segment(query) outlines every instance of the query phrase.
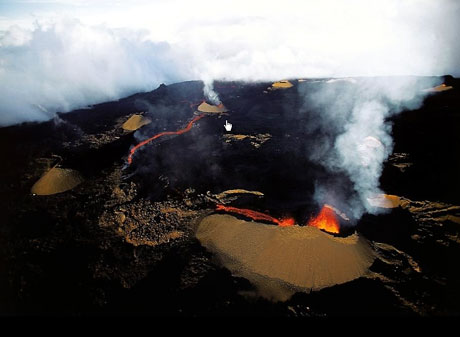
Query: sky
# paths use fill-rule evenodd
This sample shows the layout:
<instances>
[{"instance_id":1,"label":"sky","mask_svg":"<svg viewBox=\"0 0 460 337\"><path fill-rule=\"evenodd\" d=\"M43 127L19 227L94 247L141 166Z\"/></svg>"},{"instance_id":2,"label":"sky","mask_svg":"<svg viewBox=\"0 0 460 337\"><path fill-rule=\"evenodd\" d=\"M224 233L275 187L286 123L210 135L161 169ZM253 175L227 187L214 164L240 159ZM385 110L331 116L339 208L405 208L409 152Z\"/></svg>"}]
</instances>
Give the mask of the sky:
<instances>
[{"instance_id":1,"label":"sky","mask_svg":"<svg viewBox=\"0 0 460 337\"><path fill-rule=\"evenodd\" d=\"M0 0L0 126L10 125L26 121L48 120L58 111L68 111L91 104L120 98L136 92L152 90L160 84L196 79L208 82L215 80L275 80L287 78L397 75L460 75L460 45L457 41L460 28L460 0L343 0L225 1L191 1L183 0L155 1L59 0L55 1L27 0L18 1Z\"/></svg>"}]
</instances>

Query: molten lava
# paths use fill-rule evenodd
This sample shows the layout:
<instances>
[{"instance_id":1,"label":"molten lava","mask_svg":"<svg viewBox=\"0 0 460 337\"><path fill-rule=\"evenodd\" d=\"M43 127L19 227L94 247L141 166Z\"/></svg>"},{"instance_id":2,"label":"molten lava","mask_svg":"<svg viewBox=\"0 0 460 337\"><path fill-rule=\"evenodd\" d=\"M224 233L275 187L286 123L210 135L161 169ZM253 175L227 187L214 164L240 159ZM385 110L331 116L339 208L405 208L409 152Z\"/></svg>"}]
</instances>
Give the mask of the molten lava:
<instances>
[{"instance_id":1,"label":"molten lava","mask_svg":"<svg viewBox=\"0 0 460 337\"><path fill-rule=\"evenodd\" d=\"M287 227L296 225L295 224L295 219L290 217L286 217L288 218L283 218L279 220L277 219L278 226L283 227Z\"/></svg>"},{"instance_id":2,"label":"molten lava","mask_svg":"<svg viewBox=\"0 0 460 337\"><path fill-rule=\"evenodd\" d=\"M145 145L162 136L169 135L179 135L184 133L190 131L190 130L195 122L202 118L206 116L206 114L200 114L192 119L187 125L185 128L175 131L167 131L159 133L139 143L130 150L130 153L128 157L128 163L131 164L133 156L138 149Z\"/></svg>"},{"instance_id":3,"label":"molten lava","mask_svg":"<svg viewBox=\"0 0 460 337\"><path fill-rule=\"evenodd\" d=\"M330 233L334 233L338 234L340 232L340 228L338 220L334 210L332 207L326 204L323 207L317 217L311 219L308 223L309 226L318 227L316 228L322 229Z\"/></svg>"},{"instance_id":4,"label":"molten lava","mask_svg":"<svg viewBox=\"0 0 460 337\"><path fill-rule=\"evenodd\" d=\"M290 217L286 218L278 219L266 214L248 209L236 208L237 207L226 206L218 204L215 209L219 211L224 211L238 214L243 215L254 220L262 220L271 222L276 224L281 227L286 227L295 225L295 219Z\"/></svg>"}]
</instances>

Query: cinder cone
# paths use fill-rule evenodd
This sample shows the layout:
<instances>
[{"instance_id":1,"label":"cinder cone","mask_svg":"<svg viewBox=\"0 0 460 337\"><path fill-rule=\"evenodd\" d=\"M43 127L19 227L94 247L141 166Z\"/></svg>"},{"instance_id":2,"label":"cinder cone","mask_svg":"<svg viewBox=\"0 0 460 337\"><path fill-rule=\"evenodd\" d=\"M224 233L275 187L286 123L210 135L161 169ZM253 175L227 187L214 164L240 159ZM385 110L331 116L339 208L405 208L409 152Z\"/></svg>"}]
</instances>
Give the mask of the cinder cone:
<instances>
[{"instance_id":1,"label":"cinder cone","mask_svg":"<svg viewBox=\"0 0 460 337\"><path fill-rule=\"evenodd\" d=\"M253 282L266 296L285 300L293 294L293 290L304 291L315 290L347 282L364 275L374 260L374 253L367 241L356 234L343 238L333 236L313 227L307 226L297 226L285 227L273 226L260 223L243 221L229 215L219 215L215 214L204 218L197 229L196 236L203 246L217 255L225 266L236 275L242 276Z\"/></svg>"}]
</instances>

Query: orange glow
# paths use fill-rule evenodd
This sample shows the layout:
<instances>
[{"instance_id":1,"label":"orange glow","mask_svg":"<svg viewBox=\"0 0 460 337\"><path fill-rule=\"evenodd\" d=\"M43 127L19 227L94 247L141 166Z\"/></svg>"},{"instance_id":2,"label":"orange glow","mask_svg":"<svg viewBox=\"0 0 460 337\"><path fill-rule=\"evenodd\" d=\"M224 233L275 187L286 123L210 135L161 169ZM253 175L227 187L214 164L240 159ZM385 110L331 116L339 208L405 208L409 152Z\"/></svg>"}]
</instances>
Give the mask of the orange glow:
<instances>
[{"instance_id":1,"label":"orange glow","mask_svg":"<svg viewBox=\"0 0 460 337\"><path fill-rule=\"evenodd\" d=\"M205 114L200 114L192 119L187 125L185 128L177 130L178 131L167 131L159 133L139 143L130 150L130 153L128 157L128 163L131 164L133 156L138 149L143 146L162 136L169 135L179 135L184 133L190 131L190 130L195 122L202 118L206 116Z\"/></svg>"},{"instance_id":2,"label":"orange glow","mask_svg":"<svg viewBox=\"0 0 460 337\"><path fill-rule=\"evenodd\" d=\"M281 227L286 227L295 225L295 219L290 217L281 219L281 220L277 219L266 214L248 209L236 208L237 207L226 206L218 204L215 209L219 211L224 211L238 214L243 215L254 220L262 220L271 222L276 224Z\"/></svg>"},{"instance_id":3,"label":"orange glow","mask_svg":"<svg viewBox=\"0 0 460 337\"><path fill-rule=\"evenodd\" d=\"M339 223L337 217L333 208L329 205L325 204L321 210L317 217L311 219L308 223L309 226L318 227L316 228L322 229L330 233L334 233L338 234L340 230Z\"/></svg>"},{"instance_id":4,"label":"orange glow","mask_svg":"<svg viewBox=\"0 0 460 337\"><path fill-rule=\"evenodd\" d=\"M277 220L279 221L278 224L280 227L285 227L294 226L295 224L295 219L293 218L287 217L289 218L282 218L281 220Z\"/></svg>"}]
</instances>

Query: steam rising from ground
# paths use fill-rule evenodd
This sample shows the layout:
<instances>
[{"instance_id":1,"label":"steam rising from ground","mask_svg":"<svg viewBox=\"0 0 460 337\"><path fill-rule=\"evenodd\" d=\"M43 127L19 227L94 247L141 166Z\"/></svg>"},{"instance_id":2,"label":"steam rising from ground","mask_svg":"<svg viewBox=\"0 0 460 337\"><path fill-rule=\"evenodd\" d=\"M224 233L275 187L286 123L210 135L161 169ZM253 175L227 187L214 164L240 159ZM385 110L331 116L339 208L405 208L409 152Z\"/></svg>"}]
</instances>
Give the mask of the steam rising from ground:
<instances>
[{"instance_id":1,"label":"steam rising from ground","mask_svg":"<svg viewBox=\"0 0 460 337\"><path fill-rule=\"evenodd\" d=\"M66 111L103 101L120 98L136 92L154 89L162 82L169 83L189 79L204 79L208 99L214 103L219 102L212 88L212 79L277 80L285 78L371 75L426 75L459 74L460 52L456 39L459 28L460 5L459 1L441 0L435 1L363 0L341 1L336 0L314 1L180 1L156 2L139 0L115 5L107 1L60 1L35 4L34 10L28 10L26 1L19 10L5 6L0 21L0 125L8 125L25 121L50 119L56 111Z\"/></svg>"},{"instance_id":2,"label":"steam rising from ground","mask_svg":"<svg viewBox=\"0 0 460 337\"><path fill-rule=\"evenodd\" d=\"M203 90L205 95L210 102L215 105L219 105L221 102L218 94L215 90L214 92L213 82L211 81L205 81Z\"/></svg>"},{"instance_id":3,"label":"steam rising from ground","mask_svg":"<svg viewBox=\"0 0 460 337\"><path fill-rule=\"evenodd\" d=\"M391 133L391 126L388 121L388 117L405 109L416 109L421 105L426 94L421 88L435 85L434 79L426 78L422 80L411 77L397 78L387 77L385 78L364 78L351 80L347 79L329 81L314 90L299 87L299 94L305 98L304 112L309 113L311 122L305 127L308 134L318 133L316 144L310 149L308 154L313 161L321 163L329 172L342 172L346 174L353 184L354 189L352 193L344 191L341 182L318 182L316 188L316 199L320 205L327 203L333 204L340 209L348 211L353 220L359 219L364 212L375 212L379 210L370 206L367 200L382 192L379 188L379 180L383 167L383 163L392 152L393 144Z\"/></svg>"}]
</instances>

